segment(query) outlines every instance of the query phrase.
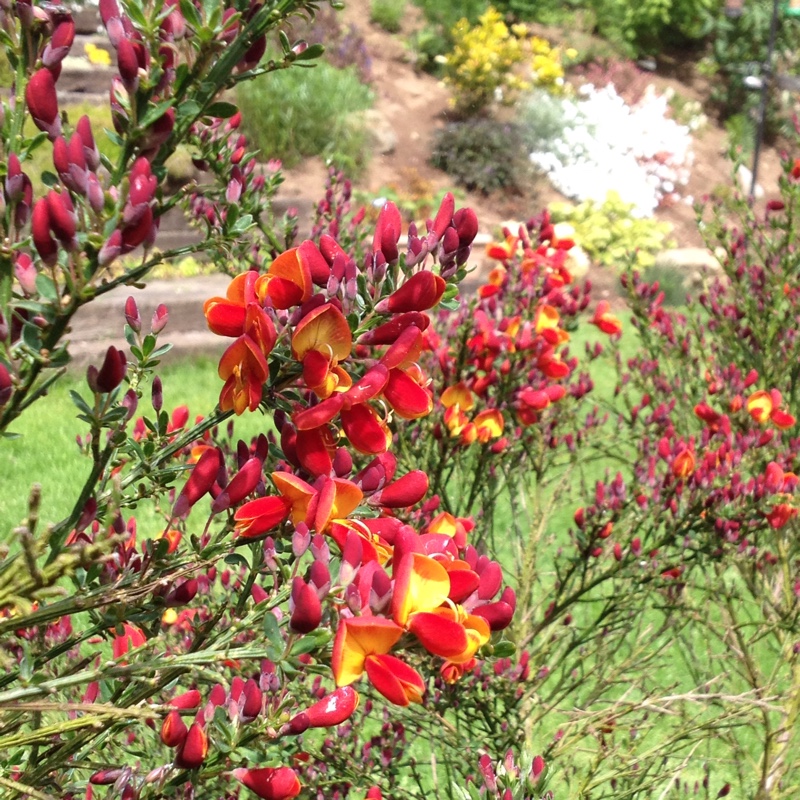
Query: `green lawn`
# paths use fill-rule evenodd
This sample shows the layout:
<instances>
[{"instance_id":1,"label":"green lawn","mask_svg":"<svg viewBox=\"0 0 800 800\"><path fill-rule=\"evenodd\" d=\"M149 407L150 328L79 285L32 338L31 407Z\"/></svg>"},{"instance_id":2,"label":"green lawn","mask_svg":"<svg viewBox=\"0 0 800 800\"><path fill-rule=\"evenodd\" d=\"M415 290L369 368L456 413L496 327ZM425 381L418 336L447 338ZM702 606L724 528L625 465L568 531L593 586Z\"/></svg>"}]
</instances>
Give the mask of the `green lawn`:
<instances>
[{"instance_id":1,"label":"green lawn","mask_svg":"<svg viewBox=\"0 0 800 800\"><path fill-rule=\"evenodd\" d=\"M42 492L41 521L45 524L59 521L69 513L91 466L88 458L80 453L76 441L76 436L86 436L87 425L76 418L78 413L69 395L71 389L88 397L89 393L83 373L66 375L48 395L34 404L12 427L18 438L0 440L0 486L4 487L0 499L0 542L7 542L26 515L28 498L32 484L40 483ZM160 372L164 387L164 408L170 410L181 405L188 405L191 421L198 415L206 415L215 408L221 386L215 363L208 359L199 359L166 366ZM263 416L257 412L237 420L235 429L238 436L247 440L269 427ZM152 415L148 386L138 408L137 414ZM147 536L147 531L140 526L149 522L144 507L136 511L141 533Z\"/></svg>"}]
</instances>

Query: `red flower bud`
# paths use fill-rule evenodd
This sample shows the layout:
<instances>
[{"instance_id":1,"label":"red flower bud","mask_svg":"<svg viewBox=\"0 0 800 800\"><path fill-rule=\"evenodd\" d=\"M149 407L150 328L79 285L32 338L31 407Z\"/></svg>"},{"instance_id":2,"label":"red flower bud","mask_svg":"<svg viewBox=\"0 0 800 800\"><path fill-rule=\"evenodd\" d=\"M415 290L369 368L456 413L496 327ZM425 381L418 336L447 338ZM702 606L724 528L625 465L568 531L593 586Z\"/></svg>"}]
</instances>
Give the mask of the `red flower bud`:
<instances>
[{"instance_id":1,"label":"red flower bud","mask_svg":"<svg viewBox=\"0 0 800 800\"><path fill-rule=\"evenodd\" d=\"M249 459L213 502L211 508L213 513L218 513L238 504L255 489L262 477L262 463L260 459L254 457Z\"/></svg>"},{"instance_id":2,"label":"red flower bud","mask_svg":"<svg viewBox=\"0 0 800 800\"><path fill-rule=\"evenodd\" d=\"M438 304L446 288L446 283L443 278L428 270L424 270L413 275L400 286L394 293L377 304L375 309L380 313L398 313L416 311L424 311Z\"/></svg>"},{"instance_id":3,"label":"red flower bud","mask_svg":"<svg viewBox=\"0 0 800 800\"><path fill-rule=\"evenodd\" d=\"M387 486L373 497L376 504L389 508L406 508L414 505L424 497L428 490L429 483L427 474L420 470L413 470Z\"/></svg>"},{"instance_id":4,"label":"red flower bud","mask_svg":"<svg viewBox=\"0 0 800 800\"><path fill-rule=\"evenodd\" d=\"M34 204L31 220L32 237L34 246L43 262L48 266L53 266L57 263L58 251L58 245L51 233L49 205L46 198L41 198Z\"/></svg>"},{"instance_id":5,"label":"red flower bud","mask_svg":"<svg viewBox=\"0 0 800 800\"><path fill-rule=\"evenodd\" d=\"M55 80L50 70L43 68L33 74L26 87L25 98L35 125L41 130L47 133L50 139L54 140L61 132L61 128L55 84Z\"/></svg>"},{"instance_id":6,"label":"red flower bud","mask_svg":"<svg viewBox=\"0 0 800 800\"><path fill-rule=\"evenodd\" d=\"M70 250L75 246L76 222L73 204L68 193L59 193L52 190L47 195L47 200L50 226L52 231L62 244Z\"/></svg>"},{"instance_id":7,"label":"red flower bud","mask_svg":"<svg viewBox=\"0 0 800 800\"><path fill-rule=\"evenodd\" d=\"M172 518L185 518L195 503L210 490L216 480L219 470L222 465L222 454L218 448L210 448L201 455L190 476L177 499L173 508Z\"/></svg>"},{"instance_id":8,"label":"red flower bud","mask_svg":"<svg viewBox=\"0 0 800 800\"><path fill-rule=\"evenodd\" d=\"M90 121L88 116L84 115L79 120L76 126L76 132L82 144L85 163L90 169L95 170L100 166L99 152L94 139Z\"/></svg>"},{"instance_id":9,"label":"red flower bud","mask_svg":"<svg viewBox=\"0 0 800 800\"><path fill-rule=\"evenodd\" d=\"M126 89L130 94L134 94L138 88L139 76L139 63L135 46L126 38L122 38L117 45L117 56L118 70L121 78Z\"/></svg>"},{"instance_id":10,"label":"red flower bud","mask_svg":"<svg viewBox=\"0 0 800 800\"><path fill-rule=\"evenodd\" d=\"M93 365L87 369L87 382L94 393L109 393L119 386L125 375L127 360L123 351L110 345L102 365L98 371Z\"/></svg>"},{"instance_id":11,"label":"red flower bud","mask_svg":"<svg viewBox=\"0 0 800 800\"><path fill-rule=\"evenodd\" d=\"M13 390L10 374L7 368L4 364L0 363L0 408L2 408L8 401L11 397Z\"/></svg>"},{"instance_id":12,"label":"red flower bud","mask_svg":"<svg viewBox=\"0 0 800 800\"><path fill-rule=\"evenodd\" d=\"M431 320L426 314L419 312L408 312L395 317L374 329L363 334L358 338L357 343L367 345L378 345L393 344L406 329L413 326L422 331L426 330Z\"/></svg>"},{"instance_id":13,"label":"red flower bud","mask_svg":"<svg viewBox=\"0 0 800 800\"><path fill-rule=\"evenodd\" d=\"M112 232L109 238L101 248L98 254L98 264L101 266L107 266L115 260L121 253L123 244L121 231L116 230Z\"/></svg>"},{"instance_id":14,"label":"red flower bud","mask_svg":"<svg viewBox=\"0 0 800 800\"><path fill-rule=\"evenodd\" d=\"M75 35L75 22L70 18L63 18L55 26L51 39L46 46L42 55L42 62L49 70L60 64L67 55L73 43Z\"/></svg>"},{"instance_id":15,"label":"red flower bud","mask_svg":"<svg viewBox=\"0 0 800 800\"><path fill-rule=\"evenodd\" d=\"M125 316L127 324L137 333L141 331L141 318L139 312L138 306L134 297L130 296L126 301L125 306Z\"/></svg>"},{"instance_id":16,"label":"red flower bud","mask_svg":"<svg viewBox=\"0 0 800 800\"><path fill-rule=\"evenodd\" d=\"M447 192L442 199L439 209L430 230L428 238L429 246L432 246L441 239L447 229L452 221L455 208L455 200L452 192Z\"/></svg>"},{"instance_id":17,"label":"red flower bud","mask_svg":"<svg viewBox=\"0 0 800 800\"><path fill-rule=\"evenodd\" d=\"M178 747L182 745L186 739L189 730L177 710L171 710L162 723L160 734L161 741L168 747Z\"/></svg>"},{"instance_id":18,"label":"red flower bud","mask_svg":"<svg viewBox=\"0 0 800 800\"><path fill-rule=\"evenodd\" d=\"M453 222L458 233L460 247L470 246L478 232L478 218L474 211L470 208L458 209L453 218Z\"/></svg>"},{"instance_id":19,"label":"red flower bud","mask_svg":"<svg viewBox=\"0 0 800 800\"><path fill-rule=\"evenodd\" d=\"M167 324L169 316L167 306L164 304L159 304L154 313L151 324L151 331L155 336L162 331Z\"/></svg>"},{"instance_id":20,"label":"red flower bud","mask_svg":"<svg viewBox=\"0 0 800 800\"><path fill-rule=\"evenodd\" d=\"M171 707L184 710L195 709L200 705L201 699L201 693L197 690L193 689L183 693L171 699L167 704Z\"/></svg>"},{"instance_id":21,"label":"red flower bud","mask_svg":"<svg viewBox=\"0 0 800 800\"><path fill-rule=\"evenodd\" d=\"M388 201L380 211L373 239L373 253L381 252L389 263L395 261L399 256L398 245L402 223L402 218L398 209L394 203ZM424 310L422 309L403 309L407 310Z\"/></svg>"},{"instance_id":22,"label":"red flower bud","mask_svg":"<svg viewBox=\"0 0 800 800\"><path fill-rule=\"evenodd\" d=\"M243 690L244 702L241 708L242 717L248 719L254 719L261 713L263 700L263 695L256 681L251 678L245 684Z\"/></svg>"},{"instance_id":23,"label":"red flower bud","mask_svg":"<svg viewBox=\"0 0 800 800\"><path fill-rule=\"evenodd\" d=\"M327 695L297 716L305 716L308 721L308 727L331 727L340 724L350 718L358 706L360 697L357 692L350 686L344 686Z\"/></svg>"},{"instance_id":24,"label":"red flower bud","mask_svg":"<svg viewBox=\"0 0 800 800\"><path fill-rule=\"evenodd\" d=\"M315 589L304 581L301 577L297 576L293 581L290 602L290 628L297 633L306 634L316 629L321 621L322 610L320 601Z\"/></svg>"},{"instance_id":25,"label":"red flower bud","mask_svg":"<svg viewBox=\"0 0 800 800\"><path fill-rule=\"evenodd\" d=\"M195 721L188 730L186 737L175 758L175 765L184 769L196 769L200 767L207 756L208 748L208 740L204 729Z\"/></svg>"},{"instance_id":26,"label":"red flower bud","mask_svg":"<svg viewBox=\"0 0 800 800\"><path fill-rule=\"evenodd\" d=\"M170 591L165 598L165 605L168 607L179 607L188 604L196 596L198 589L198 580L193 578L187 580Z\"/></svg>"},{"instance_id":27,"label":"red flower bud","mask_svg":"<svg viewBox=\"0 0 800 800\"><path fill-rule=\"evenodd\" d=\"M115 783L119 777L123 774L123 770L119 768L115 768L111 769L101 770L92 775L89 779L89 783L95 785L111 785Z\"/></svg>"},{"instance_id":28,"label":"red flower bud","mask_svg":"<svg viewBox=\"0 0 800 800\"><path fill-rule=\"evenodd\" d=\"M297 796L302 788L295 771L288 767L268 768L252 769L239 768L232 771L232 775L263 800L288 800Z\"/></svg>"}]
</instances>

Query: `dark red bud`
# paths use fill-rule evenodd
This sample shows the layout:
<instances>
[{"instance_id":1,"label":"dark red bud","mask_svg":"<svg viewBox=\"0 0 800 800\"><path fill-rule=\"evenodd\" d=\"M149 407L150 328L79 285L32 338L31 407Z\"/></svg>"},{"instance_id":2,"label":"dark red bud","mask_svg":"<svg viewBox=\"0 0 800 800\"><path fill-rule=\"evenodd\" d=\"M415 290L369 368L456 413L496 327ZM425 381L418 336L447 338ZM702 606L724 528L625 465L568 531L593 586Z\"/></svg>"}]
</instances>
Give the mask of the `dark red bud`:
<instances>
[{"instance_id":1,"label":"dark red bud","mask_svg":"<svg viewBox=\"0 0 800 800\"><path fill-rule=\"evenodd\" d=\"M306 634L316 629L321 621L322 610L320 600L314 588L306 583L301 577L297 576L293 581L290 602L291 613L290 618L290 628L297 633Z\"/></svg>"},{"instance_id":2,"label":"dark red bud","mask_svg":"<svg viewBox=\"0 0 800 800\"><path fill-rule=\"evenodd\" d=\"M50 70L43 68L34 73L27 84L25 92L25 99L34 122L39 129L47 133L50 138L54 140L61 133L61 123L59 115L54 76Z\"/></svg>"},{"instance_id":3,"label":"dark red bud","mask_svg":"<svg viewBox=\"0 0 800 800\"><path fill-rule=\"evenodd\" d=\"M98 393L109 393L119 386L125 375L127 360L123 351L110 345L102 365L99 370L90 377L87 370L87 377L91 390Z\"/></svg>"}]
</instances>

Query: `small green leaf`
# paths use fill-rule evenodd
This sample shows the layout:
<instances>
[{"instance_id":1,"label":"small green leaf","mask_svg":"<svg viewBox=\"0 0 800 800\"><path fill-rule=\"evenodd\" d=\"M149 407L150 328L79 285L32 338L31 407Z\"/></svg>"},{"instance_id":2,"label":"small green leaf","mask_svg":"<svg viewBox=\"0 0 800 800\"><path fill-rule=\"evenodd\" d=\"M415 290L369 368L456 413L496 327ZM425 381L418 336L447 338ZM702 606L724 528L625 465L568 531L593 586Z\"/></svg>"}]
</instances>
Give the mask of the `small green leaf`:
<instances>
[{"instance_id":1,"label":"small green leaf","mask_svg":"<svg viewBox=\"0 0 800 800\"><path fill-rule=\"evenodd\" d=\"M295 55L295 61L306 61L316 59L321 57L325 50L324 45L318 43L308 46L305 50Z\"/></svg>"},{"instance_id":2,"label":"small green leaf","mask_svg":"<svg viewBox=\"0 0 800 800\"><path fill-rule=\"evenodd\" d=\"M25 345L34 351L39 351L41 346L41 333L38 327L32 324L24 324L22 330L22 339Z\"/></svg>"},{"instance_id":3,"label":"small green leaf","mask_svg":"<svg viewBox=\"0 0 800 800\"><path fill-rule=\"evenodd\" d=\"M235 115L239 109L234 103L219 101L214 103L206 109L205 114L214 117L222 119L227 119Z\"/></svg>"},{"instance_id":4,"label":"small green leaf","mask_svg":"<svg viewBox=\"0 0 800 800\"><path fill-rule=\"evenodd\" d=\"M202 26L203 22L199 12L194 3L189 0L180 0L180 9L183 16L188 24L195 28L199 28Z\"/></svg>"},{"instance_id":5,"label":"small green leaf","mask_svg":"<svg viewBox=\"0 0 800 800\"><path fill-rule=\"evenodd\" d=\"M134 2L125 4L125 11L137 27L141 29L147 29L148 25L147 21L139 4Z\"/></svg>"},{"instance_id":6,"label":"small green leaf","mask_svg":"<svg viewBox=\"0 0 800 800\"><path fill-rule=\"evenodd\" d=\"M69 394L73 402L77 407L80 410L86 414L90 415L94 414L91 408L81 395L74 390L70 390Z\"/></svg>"},{"instance_id":7,"label":"small green leaf","mask_svg":"<svg viewBox=\"0 0 800 800\"><path fill-rule=\"evenodd\" d=\"M36 279L36 287L39 294L49 301L54 302L58 300L58 291L56 285L50 277L40 272Z\"/></svg>"},{"instance_id":8,"label":"small green leaf","mask_svg":"<svg viewBox=\"0 0 800 800\"><path fill-rule=\"evenodd\" d=\"M195 100L188 100L180 104L177 109L177 117L180 121L185 118L190 119L196 118L201 112L201 107Z\"/></svg>"},{"instance_id":9,"label":"small green leaf","mask_svg":"<svg viewBox=\"0 0 800 800\"><path fill-rule=\"evenodd\" d=\"M277 619L272 612L268 612L264 618L264 634L272 645L281 653L285 643L281 633L279 624Z\"/></svg>"},{"instance_id":10,"label":"small green leaf","mask_svg":"<svg viewBox=\"0 0 800 800\"><path fill-rule=\"evenodd\" d=\"M241 553L231 553L224 558L225 563L233 567L242 568L246 570L250 570L250 565L246 557Z\"/></svg>"},{"instance_id":11,"label":"small green leaf","mask_svg":"<svg viewBox=\"0 0 800 800\"><path fill-rule=\"evenodd\" d=\"M174 104L174 100L167 100L150 107L138 123L142 127L147 127L161 118Z\"/></svg>"}]
</instances>

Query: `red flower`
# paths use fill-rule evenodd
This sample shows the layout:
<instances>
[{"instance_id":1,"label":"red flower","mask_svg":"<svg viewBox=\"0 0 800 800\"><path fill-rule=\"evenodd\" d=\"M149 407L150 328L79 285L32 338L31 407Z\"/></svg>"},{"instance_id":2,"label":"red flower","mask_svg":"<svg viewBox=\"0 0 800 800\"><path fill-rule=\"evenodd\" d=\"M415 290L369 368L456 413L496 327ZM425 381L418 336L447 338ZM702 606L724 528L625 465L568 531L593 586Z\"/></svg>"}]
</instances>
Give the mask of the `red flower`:
<instances>
[{"instance_id":1,"label":"red flower","mask_svg":"<svg viewBox=\"0 0 800 800\"><path fill-rule=\"evenodd\" d=\"M427 269L414 274L403 283L394 293L377 304L376 310L381 313L398 313L420 311L424 311L437 305L441 299L446 287L445 280Z\"/></svg>"},{"instance_id":2,"label":"red flower","mask_svg":"<svg viewBox=\"0 0 800 800\"><path fill-rule=\"evenodd\" d=\"M172 518L182 518L186 516L197 501L211 489L217 478L222 462L222 455L218 448L208 448L203 453L194 467L190 476L178 497L173 507Z\"/></svg>"},{"instance_id":3,"label":"red flower","mask_svg":"<svg viewBox=\"0 0 800 800\"><path fill-rule=\"evenodd\" d=\"M590 322L595 325L603 332L612 335L620 334L622 331L622 324L618 317L610 313L610 303L604 300L599 302L594 315Z\"/></svg>"},{"instance_id":4,"label":"red flower","mask_svg":"<svg viewBox=\"0 0 800 800\"><path fill-rule=\"evenodd\" d=\"M257 795L264 800L288 800L297 796L300 792L302 787L296 773L290 767L279 767L275 768L268 767L253 769L238 768L231 772L234 777Z\"/></svg>"},{"instance_id":5,"label":"red flower","mask_svg":"<svg viewBox=\"0 0 800 800\"><path fill-rule=\"evenodd\" d=\"M118 659L127 653L141 646L146 642L146 638L142 630L137 627L126 622L123 625L123 634L115 637L112 644L112 651L114 659Z\"/></svg>"},{"instance_id":6,"label":"red flower","mask_svg":"<svg viewBox=\"0 0 800 800\"><path fill-rule=\"evenodd\" d=\"M175 761L175 765L184 769L196 769L200 767L207 756L208 750L208 740L205 732L199 723L194 722L189 729L183 743L176 754Z\"/></svg>"}]
</instances>

